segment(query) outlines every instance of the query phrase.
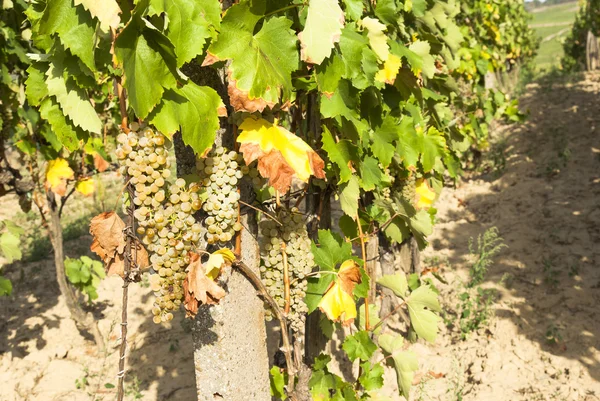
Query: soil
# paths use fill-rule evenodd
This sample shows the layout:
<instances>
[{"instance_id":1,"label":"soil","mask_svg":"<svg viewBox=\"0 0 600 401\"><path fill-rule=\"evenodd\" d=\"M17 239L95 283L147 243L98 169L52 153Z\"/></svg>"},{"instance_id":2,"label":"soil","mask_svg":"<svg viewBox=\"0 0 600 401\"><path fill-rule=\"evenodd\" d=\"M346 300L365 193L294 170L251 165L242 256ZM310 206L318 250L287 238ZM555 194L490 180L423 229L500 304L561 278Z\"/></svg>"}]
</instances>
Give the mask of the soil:
<instances>
[{"instance_id":1,"label":"soil","mask_svg":"<svg viewBox=\"0 0 600 401\"><path fill-rule=\"evenodd\" d=\"M454 188L446 188L437 203L438 222L429 247L423 254L424 267L435 269L447 284L436 280L446 317L435 345L418 342L412 346L421 363L412 395L412 399L455 401L571 400L600 401L600 74L588 74L530 84L520 102L531 114L524 124L498 127L494 147L485 158L486 172L472 173ZM0 401L115 400L121 299L121 279L113 277L103 281L93 308L106 340L106 352L98 351L85 333L79 332L69 317L55 281L50 256L38 262L18 262L4 267L5 274L14 282L13 296L0 298ZM168 328L151 323L152 294L147 284L130 286L130 307L127 385L127 400L196 400L190 325L179 315ZM463 335L460 331L460 299L475 259L469 254L469 240L496 226L508 247L495 256L481 287L493 294L489 319L476 329ZM65 245L67 256L88 255L91 238L86 235ZM390 370L385 374L389 392L394 391L395 379Z\"/></svg>"}]
</instances>

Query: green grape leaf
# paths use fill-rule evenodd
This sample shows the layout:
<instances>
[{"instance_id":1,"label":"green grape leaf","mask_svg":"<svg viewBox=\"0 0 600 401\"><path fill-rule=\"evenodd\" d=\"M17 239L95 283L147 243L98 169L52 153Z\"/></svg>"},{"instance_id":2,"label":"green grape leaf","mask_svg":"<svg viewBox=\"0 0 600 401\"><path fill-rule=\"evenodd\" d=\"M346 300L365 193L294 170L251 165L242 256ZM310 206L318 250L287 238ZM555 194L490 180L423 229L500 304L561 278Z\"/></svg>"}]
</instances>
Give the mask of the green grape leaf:
<instances>
[{"instance_id":1,"label":"green grape leaf","mask_svg":"<svg viewBox=\"0 0 600 401\"><path fill-rule=\"evenodd\" d=\"M20 241L19 237L12 232L8 231L0 235L0 248L2 255L6 258L9 263L21 259L22 255L20 247Z\"/></svg>"},{"instance_id":2,"label":"green grape leaf","mask_svg":"<svg viewBox=\"0 0 600 401\"><path fill-rule=\"evenodd\" d=\"M327 318L325 314L321 314L320 316L319 323L319 327L324 336L331 340L332 339L335 328L335 323Z\"/></svg>"},{"instance_id":3,"label":"green grape leaf","mask_svg":"<svg viewBox=\"0 0 600 401\"><path fill-rule=\"evenodd\" d=\"M13 222L9 220L5 220L1 223L3 223L7 231L11 233L16 236L21 236L25 231L23 228L17 225Z\"/></svg>"},{"instance_id":4,"label":"green grape leaf","mask_svg":"<svg viewBox=\"0 0 600 401\"><path fill-rule=\"evenodd\" d=\"M399 135L395 120L392 116L387 116L380 127L376 128L372 134L371 149L373 153L384 167L386 167L390 164L395 151L394 141L398 139Z\"/></svg>"},{"instance_id":5,"label":"green grape leaf","mask_svg":"<svg viewBox=\"0 0 600 401\"><path fill-rule=\"evenodd\" d=\"M375 54L370 48L368 39L362 34L357 31L356 24L352 23L346 26L342 31L339 45L345 65L345 69L344 78L351 80L353 85L359 89L364 89L370 85L378 69L377 58Z\"/></svg>"},{"instance_id":6,"label":"green grape leaf","mask_svg":"<svg viewBox=\"0 0 600 401\"><path fill-rule=\"evenodd\" d=\"M441 309L438 299L438 295L433 291L429 285L422 285L411 293L406 300L412 325L418 336L430 342L434 342L437 336L438 330L437 324L440 318L433 312L439 312Z\"/></svg>"},{"instance_id":7,"label":"green grape leaf","mask_svg":"<svg viewBox=\"0 0 600 401\"><path fill-rule=\"evenodd\" d=\"M44 63L34 62L27 68L26 91L27 101L34 106L39 106L44 98L49 95L45 80L45 72L48 68Z\"/></svg>"},{"instance_id":8,"label":"green grape leaf","mask_svg":"<svg viewBox=\"0 0 600 401\"><path fill-rule=\"evenodd\" d=\"M310 390L313 400L323 401L330 400L330 390L335 389L335 377L331 374L324 370L313 370L311 378L309 382L309 386Z\"/></svg>"},{"instance_id":9,"label":"green grape leaf","mask_svg":"<svg viewBox=\"0 0 600 401\"><path fill-rule=\"evenodd\" d=\"M339 168L340 174L340 179L339 183L346 183L352 176L353 172L351 168L352 162L356 163L358 160L358 153L356 146L347 140L342 140L336 143L335 143L332 135L326 126L323 125L322 140L323 144L323 148L327 153L330 160Z\"/></svg>"},{"instance_id":10,"label":"green grape leaf","mask_svg":"<svg viewBox=\"0 0 600 401\"><path fill-rule=\"evenodd\" d=\"M391 355L393 360L394 366L396 372L399 390L404 397L409 398L410 390L415 373L418 369L418 361L416 355L410 351L403 351L404 340L401 335L394 337L389 334L383 334L378 339L379 346L387 353Z\"/></svg>"},{"instance_id":11,"label":"green grape leaf","mask_svg":"<svg viewBox=\"0 0 600 401\"><path fill-rule=\"evenodd\" d=\"M209 46L207 59L223 60L231 59L231 63L228 68L233 80L232 84L240 91L247 94L248 99L262 99L268 104L275 104L279 102L280 94L283 102L289 100L293 90L291 78L291 73L299 67L299 57L297 49L297 39L291 27L292 21L285 17L277 17L266 20L259 31L254 35L255 25L262 19L264 11L264 4L251 5L250 1L244 1L229 8L222 21L220 33L215 41Z\"/></svg>"},{"instance_id":12,"label":"green grape leaf","mask_svg":"<svg viewBox=\"0 0 600 401\"><path fill-rule=\"evenodd\" d=\"M273 366L270 370L270 383L271 395L281 400L286 400L287 398L284 387L285 385L285 380L284 375L281 371L279 367Z\"/></svg>"},{"instance_id":13,"label":"green grape leaf","mask_svg":"<svg viewBox=\"0 0 600 401\"><path fill-rule=\"evenodd\" d=\"M338 224L342 232L346 238L353 239L359 237L357 222L353 218L349 216L344 214L339 219Z\"/></svg>"},{"instance_id":14,"label":"green grape leaf","mask_svg":"<svg viewBox=\"0 0 600 401\"><path fill-rule=\"evenodd\" d=\"M42 17L39 23L39 35L51 35L56 33L64 47L69 49L71 53L79 57L86 66L91 70L95 70L94 56L95 32L95 25L90 14L80 7L75 7L72 0L48 0Z\"/></svg>"},{"instance_id":15,"label":"green grape leaf","mask_svg":"<svg viewBox=\"0 0 600 401\"><path fill-rule=\"evenodd\" d=\"M76 284L82 283L86 283L85 275L82 268L82 264L80 260L67 258L64 263L65 267L65 270L67 277L71 283Z\"/></svg>"},{"instance_id":16,"label":"green grape leaf","mask_svg":"<svg viewBox=\"0 0 600 401\"><path fill-rule=\"evenodd\" d=\"M360 383L366 391L371 391L379 389L383 386L383 375L384 371L383 367L380 363L376 363L372 365L367 360L361 364L361 369L362 373L359 379Z\"/></svg>"},{"instance_id":17,"label":"green grape leaf","mask_svg":"<svg viewBox=\"0 0 600 401\"><path fill-rule=\"evenodd\" d=\"M167 3L166 11L169 21L166 32L166 36L170 39L174 46L177 57L177 66L180 67L185 63L190 61L203 52L204 45L208 39L216 37L216 33L220 26L220 20L221 8L218 0L205 0L200 2L193 0L172 0Z\"/></svg>"},{"instance_id":18,"label":"green grape leaf","mask_svg":"<svg viewBox=\"0 0 600 401\"><path fill-rule=\"evenodd\" d=\"M352 246L349 242L345 242L339 235L328 230L319 230L318 234L319 246L313 243L311 249L315 259L315 262L319 267L321 271L335 271L338 264L352 257ZM310 277L308 280L308 287L306 293L305 300L310 314L316 309L321 299L335 278L334 274L323 274L319 277Z\"/></svg>"},{"instance_id":19,"label":"green grape leaf","mask_svg":"<svg viewBox=\"0 0 600 401\"><path fill-rule=\"evenodd\" d=\"M378 306L370 302L369 307L369 321L371 330L378 325L380 321L379 314L380 310ZM365 323L366 325L365 309L365 305L363 302L359 307L357 319L355 323L359 330L366 330ZM377 328L372 332L376 335L380 335L382 329L382 325Z\"/></svg>"},{"instance_id":20,"label":"green grape leaf","mask_svg":"<svg viewBox=\"0 0 600 401\"><path fill-rule=\"evenodd\" d=\"M13 290L12 284L10 280L0 276L0 296L10 296L12 293L12 288Z\"/></svg>"},{"instance_id":21,"label":"green grape leaf","mask_svg":"<svg viewBox=\"0 0 600 401\"><path fill-rule=\"evenodd\" d=\"M345 10L346 16L350 19L354 21L360 20L362 16L364 9L364 4L362 0L342 0L345 6Z\"/></svg>"},{"instance_id":22,"label":"green grape leaf","mask_svg":"<svg viewBox=\"0 0 600 401\"><path fill-rule=\"evenodd\" d=\"M330 56L335 44L339 41L341 33L345 20L344 13L339 5L338 0L309 0L307 16L303 31L298 36L301 47L301 60L313 64L321 64L325 58Z\"/></svg>"},{"instance_id":23,"label":"green grape leaf","mask_svg":"<svg viewBox=\"0 0 600 401\"><path fill-rule=\"evenodd\" d=\"M417 17L422 17L424 16L427 9L427 0L407 0L405 4L405 11L410 12L412 9L412 13ZM410 3L410 7L408 9L407 7Z\"/></svg>"},{"instance_id":24,"label":"green grape leaf","mask_svg":"<svg viewBox=\"0 0 600 401\"><path fill-rule=\"evenodd\" d=\"M70 151L74 151L78 149L80 144L80 137L83 137L83 132L72 125L72 123L65 116L56 102L52 98L46 97L41 103L39 111L42 118L48 121L54 132L65 148Z\"/></svg>"},{"instance_id":25,"label":"green grape leaf","mask_svg":"<svg viewBox=\"0 0 600 401\"><path fill-rule=\"evenodd\" d=\"M398 272L393 275L384 275L377 280L378 284L393 291L395 295L404 299L406 297L408 290L408 284L405 272Z\"/></svg>"},{"instance_id":26,"label":"green grape leaf","mask_svg":"<svg viewBox=\"0 0 600 401\"><path fill-rule=\"evenodd\" d=\"M377 160L369 156L366 156L360 166L361 184L362 188L367 191L371 191L378 187L381 183L382 175L381 169Z\"/></svg>"},{"instance_id":27,"label":"green grape leaf","mask_svg":"<svg viewBox=\"0 0 600 401\"><path fill-rule=\"evenodd\" d=\"M430 213L431 209L429 210L422 210L418 211L415 215L410 217L410 224L411 230L419 244L420 249L424 249L427 243L426 237L433 233L433 219Z\"/></svg>"},{"instance_id":28,"label":"green grape leaf","mask_svg":"<svg viewBox=\"0 0 600 401\"><path fill-rule=\"evenodd\" d=\"M376 344L370 339L368 331L360 331L355 334L346 337L342 346L348 357L353 362L357 359L364 361L368 361L377 349Z\"/></svg>"},{"instance_id":29,"label":"green grape leaf","mask_svg":"<svg viewBox=\"0 0 600 401\"><path fill-rule=\"evenodd\" d=\"M139 118L145 119L153 108L160 102L165 89L176 87L176 79L170 70L176 65L173 47L169 40L157 30L149 27L134 19L122 30L115 43L115 53L119 62L122 63L125 80L124 85L131 105Z\"/></svg>"},{"instance_id":30,"label":"green grape leaf","mask_svg":"<svg viewBox=\"0 0 600 401\"><path fill-rule=\"evenodd\" d=\"M197 154L203 155L213 146L219 125L219 113L225 112L225 108L219 95L211 87L199 86L190 81L180 88L166 90L162 100L154 109L148 117L149 121L157 127L163 134L170 135L181 129L182 138L184 143L192 147Z\"/></svg>"},{"instance_id":31,"label":"green grape leaf","mask_svg":"<svg viewBox=\"0 0 600 401\"><path fill-rule=\"evenodd\" d=\"M319 91L326 96L330 96L337 91L340 81L345 72L345 65L339 53L334 52L332 56L323 63L315 68L316 72L315 76Z\"/></svg>"},{"instance_id":32,"label":"green grape leaf","mask_svg":"<svg viewBox=\"0 0 600 401\"><path fill-rule=\"evenodd\" d=\"M396 150L403 162L403 165L407 168L412 167L416 167L418 160L419 160L420 148L417 135L414 126L414 121L412 117L404 116L400 124L400 133L397 143Z\"/></svg>"},{"instance_id":33,"label":"green grape leaf","mask_svg":"<svg viewBox=\"0 0 600 401\"><path fill-rule=\"evenodd\" d=\"M421 153L421 163L425 172L428 172L435 168L436 162L441 160L445 153L446 143L443 134L433 127L430 127L428 131L417 133L417 139L419 143L419 149Z\"/></svg>"},{"instance_id":34,"label":"green grape leaf","mask_svg":"<svg viewBox=\"0 0 600 401\"><path fill-rule=\"evenodd\" d=\"M410 237L411 232L405 221L401 217L396 217L385 227L384 231L385 235L390 239L398 243L402 243L403 242Z\"/></svg>"},{"instance_id":35,"label":"green grape leaf","mask_svg":"<svg viewBox=\"0 0 600 401\"><path fill-rule=\"evenodd\" d=\"M435 73L435 62L433 57L430 53L431 47L429 43L425 41L418 41L420 40L414 42L409 46L409 50L415 54L420 57L421 62L418 66L413 66L413 72L415 67L422 71L425 76L429 78L433 77Z\"/></svg>"},{"instance_id":36,"label":"green grape leaf","mask_svg":"<svg viewBox=\"0 0 600 401\"><path fill-rule=\"evenodd\" d=\"M47 78L46 83L49 95L54 96L61 108L65 116L69 117L74 125L86 131L94 133L100 134L102 130L102 123L90 101L88 96L84 90L80 88L69 79L67 82L63 76L64 72L61 60L53 60L50 65L46 73Z\"/></svg>"},{"instance_id":37,"label":"green grape leaf","mask_svg":"<svg viewBox=\"0 0 600 401\"><path fill-rule=\"evenodd\" d=\"M315 263L319 266L321 270L331 271L335 270L336 266L347 259L351 258L352 254L352 245L349 243L344 241L338 234L328 230L318 230L318 237L319 247L313 242L311 250L315 258Z\"/></svg>"},{"instance_id":38,"label":"green grape leaf","mask_svg":"<svg viewBox=\"0 0 600 401\"><path fill-rule=\"evenodd\" d=\"M359 180L357 176L353 175L347 182L339 186L340 190L340 204L343 212L351 216L356 216L358 209L358 203L360 192Z\"/></svg>"},{"instance_id":39,"label":"green grape leaf","mask_svg":"<svg viewBox=\"0 0 600 401\"><path fill-rule=\"evenodd\" d=\"M110 32L110 28L117 29L120 23L120 16L121 10L116 0L105 0L101 1L93 0L74 0L75 6L79 5L83 5L84 8L89 11L91 15L99 20L101 30L105 32Z\"/></svg>"},{"instance_id":40,"label":"green grape leaf","mask_svg":"<svg viewBox=\"0 0 600 401\"><path fill-rule=\"evenodd\" d=\"M376 4L375 15L382 21L389 25L397 24L398 19L398 11L395 0L377 0Z\"/></svg>"}]
</instances>

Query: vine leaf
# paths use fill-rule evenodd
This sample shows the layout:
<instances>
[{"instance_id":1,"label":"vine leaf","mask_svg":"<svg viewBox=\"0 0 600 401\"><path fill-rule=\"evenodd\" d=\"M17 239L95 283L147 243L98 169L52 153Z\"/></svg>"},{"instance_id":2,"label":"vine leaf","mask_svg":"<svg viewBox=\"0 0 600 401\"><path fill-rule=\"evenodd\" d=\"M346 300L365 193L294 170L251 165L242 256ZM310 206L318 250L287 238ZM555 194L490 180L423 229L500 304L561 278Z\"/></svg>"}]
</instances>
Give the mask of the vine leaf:
<instances>
[{"instance_id":1,"label":"vine leaf","mask_svg":"<svg viewBox=\"0 0 600 401\"><path fill-rule=\"evenodd\" d=\"M367 36L368 37L370 46L377 56L380 62L385 62L389 56L389 46L387 43L387 37L384 32L386 30L386 26L379 21L377 18L366 17L359 22L359 25L368 31Z\"/></svg>"},{"instance_id":2,"label":"vine leaf","mask_svg":"<svg viewBox=\"0 0 600 401\"><path fill-rule=\"evenodd\" d=\"M90 225L90 233L94 237L90 249L94 252L103 260L108 275L118 275L124 278L124 265L125 263L124 254L126 246L125 231L126 226L122 219L114 212L103 212L92 219ZM149 260L147 251L137 240L131 252L133 260L137 262L137 268L144 269L149 267Z\"/></svg>"},{"instance_id":3,"label":"vine leaf","mask_svg":"<svg viewBox=\"0 0 600 401\"><path fill-rule=\"evenodd\" d=\"M47 121L48 121L58 139L67 150L74 151L78 149L80 145L79 135L82 135L81 130L76 129L62 112L58 104L51 97L46 97L42 102L39 109L41 117Z\"/></svg>"},{"instance_id":4,"label":"vine leaf","mask_svg":"<svg viewBox=\"0 0 600 401\"><path fill-rule=\"evenodd\" d=\"M180 67L202 53L207 39L216 37L216 33L220 25L220 18L221 8L218 0L206 0L202 1L188 0L172 0L166 3L166 10L169 20L166 32L166 36L170 39L174 46L177 57L177 66Z\"/></svg>"},{"instance_id":5,"label":"vine leaf","mask_svg":"<svg viewBox=\"0 0 600 401\"><path fill-rule=\"evenodd\" d=\"M384 275L377 280L377 283L382 286L391 290L397 296L405 300L409 288L405 272L399 272L393 275Z\"/></svg>"},{"instance_id":6,"label":"vine leaf","mask_svg":"<svg viewBox=\"0 0 600 401\"><path fill-rule=\"evenodd\" d=\"M348 181L340 186L340 205L344 213L350 216L353 216L357 214L358 206L358 202L360 194L360 188L358 176L352 175Z\"/></svg>"},{"instance_id":7,"label":"vine leaf","mask_svg":"<svg viewBox=\"0 0 600 401\"><path fill-rule=\"evenodd\" d=\"M325 293L318 305L320 310L327 315L328 318L333 321L338 321L345 325L351 324L357 316L356 306L353 295L355 286L361 282L361 274L359 266L355 261L350 259L342 263L338 272L337 277Z\"/></svg>"},{"instance_id":8,"label":"vine leaf","mask_svg":"<svg viewBox=\"0 0 600 401\"><path fill-rule=\"evenodd\" d=\"M34 106L39 106L44 98L49 95L45 80L45 64L33 62L28 68L27 73L26 86L25 93L30 104Z\"/></svg>"},{"instance_id":9,"label":"vine leaf","mask_svg":"<svg viewBox=\"0 0 600 401\"><path fill-rule=\"evenodd\" d=\"M210 255L208 260L205 265L205 272L206 276L212 280L215 280L219 275L223 267L228 264L230 264L237 259L230 249L224 248L225 249L220 249L214 252Z\"/></svg>"},{"instance_id":10,"label":"vine leaf","mask_svg":"<svg viewBox=\"0 0 600 401\"><path fill-rule=\"evenodd\" d=\"M352 167L353 162L358 162L358 151L355 145L350 140L341 140L336 143L332 135L326 126L322 126L323 130L322 135L323 148L327 153L329 158L338 168L340 172L340 177L339 184L344 183L350 180L355 169Z\"/></svg>"},{"instance_id":11,"label":"vine leaf","mask_svg":"<svg viewBox=\"0 0 600 401\"><path fill-rule=\"evenodd\" d=\"M226 294L225 290L218 285L213 279L206 275L205 270L203 266L199 255L192 252L190 254L190 263L186 270L187 274L184 284L184 290L185 298L184 305L188 316L195 316L198 310L199 303L210 305L218 304L219 302Z\"/></svg>"},{"instance_id":12,"label":"vine leaf","mask_svg":"<svg viewBox=\"0 0 600 401\"><path fill-rule=\"evenodd\" d=\"M60 196L65 196L67 185L67 180L74 179L74 172L69 165L67 160L59 158L54 160L49 161L46 170L46 189L50 190Z\"/></svg>"},{"instance_id":13,"label":"vine leaf","mask_svg":"<svg viewBox=\"0 0 600 401\"><path fill-rule=\"evenodd\" d=\"M48 0L42 17L39 23L39 29L38 33L42 35L52 35L56 33L60 39L61 43L80 59L90 70L95 70L94 61L94 45L95 27L91 15L81 8L73 6L73 0Z\"/></svg>"},{"instance_id":14,"label":"vine leaf","mask_svg":"<svg viewBox=\"0 0 600 401\"><path fill-rule=\"evenodd\" d=\"M361 364L361 369L362 373L359 379L360 383L366 391L371 391L379 389L383 386L383 375L384 371L383 367L380 363L376 363L372 365L367 361Z\"/></svg>"},{"instance_id":15,"label":"vine leaf","mask_svg":"<svg viewBox=\"0 0 600 401\"><path fill-rule=\"evenodd\" d=\"M88 196L94 193L95 189L95 183L93 179L89 178L85 178L77 182L76 186L75 187L77 192L78 192L85 196Z\"/></svg>"},{"instance_id":16,"label":"vine leaf","mask_svg":"<svg viewBox=\"0 0 600 401\"><path fill-rule=\"evenodd\" d=\"M389 334L383 334L378 339L379 346L387 353L391 355L396 373L399 389L402 395L408 399L410 393L410 389L415 373L418 369L418 361L416 355L410 351L403 351L404 341L403 337L399 335L395 337Z\"/></svg>"},{"instance_id":17,"label":"vine leaf","mask_svg":"<svg viewBox=\"0 0 600 401\"><path fill-rule=\"evenodd\" d=\"M102 157L99 153L95 152L94 154L93 152L93 158L94 166L98 171L99 172L104 172L110 165L110 163Z\"/></svg>"},{"instance_id":18,"label":"vine leaf","mask_svg":"<svg viewBox=\"0 0 600 401\"><path fill-rule=\"evenodd\" d=\"M346 337L342 346L351 361L353 362L357 359L364 361L368 361L377 349L376 344L371 339L368 332L363 330L356 333L356 334Z\"/></svg>"},{"instance_id":19,"label":"vine leaf","mask_svg":"<svg viewBox=\"0 0 600 401\"><path fill-rule=\"evenodd\" d=\"M287 396L285 392L285 377L281 370L278 366L273 366L270 370L270 386L271 396L272 396L283 401L287 400Z\"/></svg>"},{"instance_id":20,"label":"vine leaf","mask_svg":"<svg viewBox=\"0 0 600 401\"><path fill-rule=\"evenodd\" d=\"M430 208L433 204L436 198L436 194L430 187L426 179L419 179L416 183L415 189L416 197L416 209L423 209Z\"/></svg>"},{"instance_id":21,"label":"vine leaf","mask_svg":"<svg viewBox=\"0 0 600 401\"><path fill-rule=\"evenodd\" d=\"M430 342L434 342L437 336L438 329L437 326L440 317L433 312L439 312L441 308L436 294L429 285L422 285L410 294L406 300L412 325L418 336Z\"/></svg>"},{"instance_id":22,"label":"vine leaf","mask_svg":"<svg viewBox=\"0 0 600 401\"><path fill-rule=\"evenodd\" d=\"M299 64L299 58L297 48L297 39L291 27L292 21L285 17L277 17L266 20L260 30L254 35L255 25L263 18L265 4L251 5L250 1L245 1L229 8L221 23L221 30L216 40L212 42L207 52L207 57L202 65L209 65L219 60L231 59L231 63L228 68L236 87L240 92L238 96L244 95L250 100L259 98L265 101L260 112L268 104L274 104L279 103L281 92L281 99L283 103L289 101L293 88L290 74L297 69ZM240 107L243 102L235 102L234 106ZM237 107L236 111L244 110Z\"/></svg>"},{"instance_id":23,"label":"vine leaf","mask_svg":"<svg viewBox=\"0 0 600 401\"><path fill-rule=\"evenodd\" d=\"M10 232L5 232L0 235L0 248L2 252L2 256L10 263L15 260L19 260L22 256L20 245L20 241L19 237L15 233L8 231ZM2 288L0 288L0 295L2 295ZM2 283L0 280L0 287ZM0 279L2 278L0 275ZM12 285L11 288L12 291Z\"/></svg>"},{"instance_id":24,"label":"vine leaf","mask_svg":"<svg viewBox=\"0 0 600 401\"><path fill-rule=\"evenodd\" d=\"M372 191L380 185L382 178L382 173L377 160L369 156L366 156L360 166L361 180L361 186L364 190L368 191Z\"/></svg>"},{"instance_id":25,"label":"vine leaf","mask_svg":"<svg viewBox=\"0 0 600 401\"><path fill-rule=\"evenodd\" d=\"M379 160L381 164L385 167L389 166L393 157L395 149L393 142L399 138L398 129L395 119L390 116L386 116L381 126L375 129L372 135L371 148L375 157Z\"/></svg>"},{"instance_id":26,"label":"vine leaf","mask_svg":"<svg viewBox=\"0 0 600 401\"><path fill-rule=\"evenodd\" d=\"M118 60L122 65L125 79L123 84L126 89L130 103L139 118L145 119L153 108L159 103L165 90L176 86L176 80L170 69L175 68L176 60L173 46L169 40L155 28L151 27L134 18L123 30L119 35L115 43L115 53Z\"/></svg>"},{"instance_id":27,"label":"vine leaf","mask_svg":"<svg viewBox=\"0 0 600 401\"><path fill-rule=\"evenodd\" d=\"M325 58L330 56L335 44L340 40L341 31L344 26L345 19L343 11L339 5L338 0L310 0L309 3L306 21L303 31L298 34L301 46L301 59L308 63L317 64L321 64Z\"/></svg>"},{"instance_id":28,"label":"vine leaf","mask_svg":"<svg viewBox=\"0 0 600 401\"><path fill-rule=\"evenodd\" d=\"M84 90L75 85L71 80L66 81L63 75L62 61L54 60L50 65L46 73L47 78L46 83L49 95L54 96L59 104L64 114L70 118L74 125L79 127L86 131L99 134L102 129L102 123Z\"/></svg>"},{"instance_id":29,"label":"vine leaf","mask_svg":"<svg viewBox=\"0 0 600 401\"><path fill-rule=\"evenodd\" d=\"M380 68L378 72L376 73L375 78L376 81L393 85L400 69L402 62L400 58L392 54L390 54L388 58Z\"/></svg>"},{"instance_id":30,"label":"vine leaf","mask_svg":"<svg viewBox=\"0 0 600 401\"><path fill-rule=\"evenodd\" d=\"M161 101L148 117L149 121L157 127L163 134L172 135L181 129L181 133L184 143L192 147L197 154L204 156L213 145L219 125L219 116L226 116L225 106L216 91L211 88L197 85L191 81L179 88L165 90L164 96Z\"/></svg>"},{"instance_id":31,"label":"vine leaf","mask_svg":"<svg viewBox=\"0 0 600 401\"><path fill-rule=\"evenodd\" d=\"M111 28L116 29L118 28L120 21L119 15L121 10L116 0L105 0L101 1L91 0L74 0L75 6L82 5L85 9L89 11L91 15L100 21L100 27L103 32L109 32Z\"/></svg>"},{"instance_id":32,"label":"vine leaf","mask_svg":"<svg viewBox=\"0 0 600 401\"><path fill-rule=\"evenodd\" d=\"M282 193L287 192L291 185L293 176L307 183L311 175L321 179L325 178L324 169L324 162L314 150L300 138L283 127L250 115L239 127L241 131L236 142L241 143L240 150L244 157L245 163L249 164L258 159L258 170L262 176L269 179L269 183L277 190Z\"/></svg>"},{"instance_id":33,"label":"vine leaf","mask_svg":"<svg viewBox=\"0 0 600 401\"><path fill-rule=\"evenodd\" d=\"M446 142L443 134L434 127L430 127L426 133L421 129L418 130L417 135L418 144L421 155L421 163L424 171L428 172L432 170L436 167L436 163L442 159L446 146Z\"/></svg>"}]
</instances>

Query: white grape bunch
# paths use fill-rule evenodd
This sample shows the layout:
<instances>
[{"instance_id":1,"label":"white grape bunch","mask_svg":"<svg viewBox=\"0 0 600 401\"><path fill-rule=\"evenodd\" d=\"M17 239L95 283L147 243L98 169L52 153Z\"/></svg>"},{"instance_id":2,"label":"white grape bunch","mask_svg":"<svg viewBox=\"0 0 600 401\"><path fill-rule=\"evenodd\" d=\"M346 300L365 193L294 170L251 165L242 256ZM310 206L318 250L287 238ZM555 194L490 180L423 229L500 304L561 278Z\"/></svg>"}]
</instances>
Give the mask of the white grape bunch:
<instances>
[{"instance_id":1,"label":"white grape bunch","mask_svg":"<svg viewBox=\"0 0 600 401\"><path fill-rule=\"evenodd\" d=\"M217 147L204 158L197 159L196 166L198 170L205 193L205 201L202 208L206 215L204 222L206 227L206 240L209 245L229 242L242 227L238 220L238 206L240 197L237 188L239 182L248 168L245 166L239 167L243 160L242 156L234 151L230 151L223 147Z\"/></svg>"},{"instance_id":2,"label":"white grape bunch","mask_svg":"<svg viewBox=\"0 0 600 401\"><path fill-rule=\"evenodd\" d=\"M303 217L295 207L290 210L280 209L276 216L278 222L271 219L261 220L260 227L262 236L260 245L262 264L260 268L261 277L270 294L282 309L285 310L284 278L284 259L287 263L290 285L290 307L287 315L291 328L296 332L303 332L306 314L308 310L304 300L306 294L307 284L306 276L311 272L314 266L314 257L311 251L311 244ZM267 309L265 313L266 318L269 322L273 317L272 311Z\"/></svg>"},{"instance_id":3,"label":"white grape bunch","mask_svg":"<svg viewBox=\"0 0 600 401\"><path fill-rule=\"evenodd\" d=\"M199 184L186 185L185 179L179 178L170 186L171 172L165 138L162 134L147 127L141 129L137 123L131 123L131 132L120 134L117 139L119 144L116 152L121 168L121 173L129 177L129 183L134 187L134 216L138 225L136 230L150 254L150 260L155 273L150 278L156 298L152 310L155 324L173 319L172 312L179 308L183 300L183 282L186 276L185 270L189 262L188 252L197 244L200 238L201 227L192 215L203 206L198 194Z\"/></svg>"}]
</instances>

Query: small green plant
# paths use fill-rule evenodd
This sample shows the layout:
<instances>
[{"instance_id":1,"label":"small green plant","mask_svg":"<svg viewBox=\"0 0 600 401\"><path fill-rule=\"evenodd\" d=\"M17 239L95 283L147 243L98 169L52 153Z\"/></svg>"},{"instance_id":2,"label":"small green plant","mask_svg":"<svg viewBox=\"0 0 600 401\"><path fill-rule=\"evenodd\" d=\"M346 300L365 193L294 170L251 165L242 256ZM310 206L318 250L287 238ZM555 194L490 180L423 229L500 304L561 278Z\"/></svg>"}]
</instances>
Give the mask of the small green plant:
<instances>
[{"instance_id":1,"label":"small green plant","mask_svg":"<svg viewBox=\"0 0 600 401\"><path fill-rule=\"evenodd\" d=\"M544 276L544 282L551 287L554 288L559 284L558 277L560 273L556 268L554 261L554 256L544 257L542 261Z\"/></svg>"},{"instance_id":2,"label":"small green plant","mask_svg":"<svg viewBox=\"0 0 600 401\"><path fill-rule=\"evenodd\" d=\"M131 383L125 386L124 392L126 396L130 397L134 400L140 400L144 398L144 396L141 391L140 388L141 381L136 377L138 376L133 376L132 381Z\"/></svg>"},{"instance_id":3,"label":"small green plant","mask_svg":"<svg viewBox=\"0 0 600 401\"><path fill-rule=\"evenodd\" d=\"M481 283L483 280L489 268L493 263L493 257L497 255L502 249L507 247L502 237L499 236L498 228L492 227L487 230L482 234L477 237L477 245L475 249L473 238L469 239L469 251L474 260L474 262L469 271L471 279L467 286L467 287L471 288Z\"/></svg>"},{"instance_id":4,"label":"small green plant","mask_svg":"<svg viewBox=\"0 0 600 401\"><path fill-rule=\"evenodd\" d=\"M88 296L88 301L90 302L98 298L97 289L101 279L105 278L105 273L104 268L101 262L93 260L86 256L82 256L78 259L69 258L65 259L65 269L68 280L79 290Z\"/></svg>"},{"instance_id":5,"label":"small green plant","mask_svg":"<svg viewBox=\"0 0 600 401\"><path fill-rule=\"evenodd\" d=\"M484 327L489 321L493 314L492 306L494 299L494 291L482 289L480 286L473 289L468 289L460 295L460 320L459 324L461 332L461 339L466 339L470 333Z\"/></svg>"},{"instance_id":6,"label":"small green plant","mask_svg":"<svg viewBox=\"0 0 600 401\"><path fill-rule=\"evenodd\" d=\"M88 381L89 376L89 372L87 368L85 368L84 371L84 375L81 377L75 380L75 385L76 389L85 389L89 384L89 379Z\"/></svg>"},{"instance_id":7,"label":"small green plant","mask_svg":"<svg viewBox=\"0 0 600 401\"><path fill-rule=\"evenodd\" d=\"M551 345L555 345L560 343L563 339L561 334L559 328L553 324L547 327L546 334L545 333L546 342Z\"/></svg>"},{"instance_id":8,"label":"small green plant","mask_svg":"<svg viewBox=\"0 0 600 401\"><path fill-rule=\"evenodd\" d=\"M14 224L12 221L7 220L0 222L0 256L4 257L9 263L21 259L22 255L20 246L21 242L21 237L23 233L23 229ZM12 291L12 282L6 278L2 277L1 270L0 271L0 296L4 296L11 295Z\"/></svg>"},{"instance_id":9,"label":"small green plant","mask_svg":"<svg viewBox=\"0 0 600 401\"><path fill-rule=\"evenodd\" d=\"M578 262L575 262L569 266L569 274L568 272L569 277L574 277L579 275L580 273L580 266Z\"/></svg>"}]
</instances>

